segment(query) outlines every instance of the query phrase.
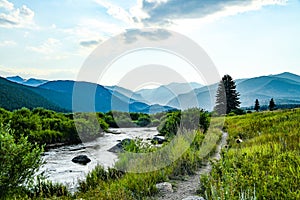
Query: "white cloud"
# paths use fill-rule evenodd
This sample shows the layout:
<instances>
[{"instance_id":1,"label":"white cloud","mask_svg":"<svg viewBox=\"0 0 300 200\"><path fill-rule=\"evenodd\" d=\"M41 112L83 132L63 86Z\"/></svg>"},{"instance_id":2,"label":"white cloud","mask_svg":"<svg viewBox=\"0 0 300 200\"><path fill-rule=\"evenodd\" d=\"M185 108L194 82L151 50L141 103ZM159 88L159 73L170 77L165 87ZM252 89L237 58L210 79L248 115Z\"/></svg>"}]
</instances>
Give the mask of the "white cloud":
<instances>
[{"instance_id":1,"label":"white cloud","mask_svg":"<svg viewBox=\"0 0 300 200\"><path fill-rule=\"evenodd\" d=\"M4 47L15 46L17 43L14 41L10 40L7 40L0 42L0 47Z\"/></svg>"},{"instance_id":2,"label":"white cloud","mask_svg":"<svg viewBox=\"0 0 300 200\"><path fill-rule=\"evenodd\" d=\"M32 27L34 24L33 17L34 19L34 12L29 8L25 5L23 5L19 8L15 8L14 4L6 0L0 0L0 8L4 8L4 11L0 13L0 27L11 28L16 28L14 27L21 28L28 27Z\"/></svg>"},{"instance_id":3,"label":"white cloud","mask_svg":"<svg viewBox=\"0 0 300 200\"><path fill-rule=\"evenodd\" d=\"M3 77L11 76L15 76L17 75L22 77L26 79L31 78L35 78L51 80L56 79L75 79L78 72L77 70L54 69L48 69L28 68L7 68L9 67L0 66L0 76L5 76Z\"/></svg>"},{"instance_id":4,"label":"white cloud","mask_svg":"<svg viewBox=\"0 0 300 200\"><path fill-rule=\"evenodd\" d=\"M107 13L116 19L120 20L128 26L127 28L139 28L147 26L169 26L181 24L186 26L188 25L193 27L192 23L200 21L205 22L213 21L222 17L233 15L254 10L258 10L267 5L284 5L288 0L248 0L242 1L230 0L226 1L220 0L213 1L185 0L136 0L136 5L127 10L105 0L93 0L101 6L107 9Z\"/></svg>"},{"instance_id":5,"label":"white cloud","mask_svg":"<svg viewBox=\"0 0 300 200\"><path fill-rule=\"evenodd\" d=\"M192 31L195 29L199 28L199 25L201 25L209 23L215 21L224 17L231 16L246 12L259 10L263 8L264 6L273 5L285 5L287 1L288 0L254 0L249 3L250 4L238 5L231 5L224 7L224 9L200 18L177 19L174 19L172 24L170 28L174 30L181 31L183 30L188 31Z\"/></svg>"},{"instance_id":6,"label":"white cloud","mask_svg":"<svg viewBox=\"0 0 300 200\"><path fill-rule=\"evenodd\" d=\"M96 0L94 1L103 7L107 9L107 14L111 15L111 16L128 24L133 24L134 22L131 15L126 10L121 7L111 3L109 1L103 0Z\"/></svg>"},{"instance_id":7,"label":"white cloud","mask_svg":"<svg viewBox=\"0 0 300 200\"><path fill-rule=\"evenodd\" d=\"M67 38L68 40L75 41L75 43L77 43L80 48L77 53L78 55L85 56L91 53L91 49L95 48L96 46L97 45L114 35L123 32L125 28L124 28L113 23L109 23L94 19L89 18L85 18L81 20L80 21L76 27L69 29L60 29L62 32L68 35Z\"/></svg>"},{"instance_id":8,"label":"white cloud","mask_svg":"<svg viewBox=\"0 0 300 200\"><path fill-rule=\"evenodd\" d=\"M14 9L14 4L6 0L0 0L0 8L4 8L4 9L9 11Z\"/></svg>"},{"instance_id":9,"label":"white cloud","mask_svg":"<svg viewBox=\"0 0 300 200\"><path fill-rule=\"evenodd\" d=\"M35 46L35 47L33 46L27 47L28 50L43 54L48 55L52 53L56 52L57 49L61 46L61 42L59 40L52 38L48 38L44 43L39 46Z\"/></svg>"},{"instance_id":10,"label":"white cloud","mask_svg":"<svg viewBox=\"0 0 300 200\"><path fill-rule=\"evenodd\" d=\"M140 27L141 26L142 20L149 18L150 18L149 14L143 10L143 0L137 0L137 5L132 7L129 11L132 16L132 17L136 24L137 23L138 23Z\"/></svg>"},{"instance_id":11,"label":"white cloud","mask_svg":"<svg viewBox=\"0 0 300 200\"><path fill-rule=\"evenodd\" d=\"M86 41L81 41L80 44L82 47L86 47L89 48L97 46L101 41L102 40L88 40Z\"/></svg>"}]
</instances>

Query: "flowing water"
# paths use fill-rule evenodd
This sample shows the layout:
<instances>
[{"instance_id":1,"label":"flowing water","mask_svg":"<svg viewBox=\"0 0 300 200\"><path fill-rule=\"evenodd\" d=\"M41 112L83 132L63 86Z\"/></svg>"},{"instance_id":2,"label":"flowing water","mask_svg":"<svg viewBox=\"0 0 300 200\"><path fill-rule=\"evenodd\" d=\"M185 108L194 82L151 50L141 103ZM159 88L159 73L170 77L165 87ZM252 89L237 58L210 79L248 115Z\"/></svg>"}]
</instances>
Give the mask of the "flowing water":
<instances>
[{"instance_id":1,"label":"flowing water","mask_svg":"<svg viewBox=\"0 0 300 200\"><path fill-rule=\"evenodd\" d=\"M117 154L107 151L112 147L118 143L122 140L126 138L139 138L144 139L151 138L158 133L155 127L151 128L127 128L111 129L111 131L118 132L121 134L115 134L107 133L102 137L98 138L94 141L82 144L59 147L59 148L52 149L46 152L43 157L46 163L40 170L39 173L44 172L44 174L50 181L66 184L71 191L75 191L79 180L84 179L87 173L93 169L98 164L99 164L105 167L112 167L117 160ZM92 161L86 165L82 165L74 163L71 161L74 157L80 155L87 155Z\"/></svg>"}]
</instances>

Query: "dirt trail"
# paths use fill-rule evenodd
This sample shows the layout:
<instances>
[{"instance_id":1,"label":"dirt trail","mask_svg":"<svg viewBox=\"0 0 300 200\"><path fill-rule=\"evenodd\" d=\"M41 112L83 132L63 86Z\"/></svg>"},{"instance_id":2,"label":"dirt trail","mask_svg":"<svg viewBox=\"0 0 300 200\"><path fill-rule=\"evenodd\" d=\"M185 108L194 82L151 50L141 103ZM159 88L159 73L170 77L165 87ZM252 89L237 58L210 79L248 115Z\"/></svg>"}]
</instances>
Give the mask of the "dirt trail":
<instances>
[{"instance_id":1,"label":"dirt trail","mask_svg":"<svg viewBox=\"0 0 300 200\"><path fill-rule=\"evenodd\" d=\"M205 174L210 172L212 167L211 166L208 160L194 175L188 177L187 180L176 180L172 183L175 183L176 187L173 193L161 194L160 194L156 197L153 199L162 200L180 200L185 198L189 196L195 196L196 192L199 187L200 180L200 176L201 174ZM227 136L228 134L224 132L223 132L221 141L220 142L214 155L209 158L219 160L221 156L220 155L221 149L226 143Z\"/></svg>"}]
</instances>

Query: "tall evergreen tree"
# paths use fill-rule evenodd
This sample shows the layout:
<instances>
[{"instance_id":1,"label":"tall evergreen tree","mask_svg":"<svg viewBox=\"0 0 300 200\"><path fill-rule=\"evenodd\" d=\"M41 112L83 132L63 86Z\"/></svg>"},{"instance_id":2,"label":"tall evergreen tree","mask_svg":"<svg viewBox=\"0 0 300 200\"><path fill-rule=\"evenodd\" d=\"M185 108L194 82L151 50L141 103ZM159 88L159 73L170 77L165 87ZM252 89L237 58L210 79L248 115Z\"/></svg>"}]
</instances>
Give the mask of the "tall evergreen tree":
<instances>
[{"instance_id":1,"label":"tall evergreen tree","mask_svg":"<svg viewBox=\"0 0 300 200\"><path fill-rule=\"evenodd\" d=\"M227 114L236 109L239 108L240 103L239 99L239 95L241 95L236 91L236 87L235 83L230 75L224 75L218 86L218 88L216 96L216 102L215 111L219 114Z\"/></svg>"},{"instance_id":2,"label":"tall evergreen tree","mask_svg":"<svg viewBox=\"0 0 300 200\"><path fill-rule=\"evenodd\" d=\"M258 112L260 109L260 105L258 99L256 99L255 103L254 110Z\"/></svg>"},{"instance_id":3,"label":"tall evergreen tree","mask_svg":"<svg viewBox=\"0 0 300 200\"><path fill-rule=\"evenodd\" d=\"M271 98L269 105L269 110L272 111L274 110L276 106L273 98Z\"/></svg>"}]
</instances>

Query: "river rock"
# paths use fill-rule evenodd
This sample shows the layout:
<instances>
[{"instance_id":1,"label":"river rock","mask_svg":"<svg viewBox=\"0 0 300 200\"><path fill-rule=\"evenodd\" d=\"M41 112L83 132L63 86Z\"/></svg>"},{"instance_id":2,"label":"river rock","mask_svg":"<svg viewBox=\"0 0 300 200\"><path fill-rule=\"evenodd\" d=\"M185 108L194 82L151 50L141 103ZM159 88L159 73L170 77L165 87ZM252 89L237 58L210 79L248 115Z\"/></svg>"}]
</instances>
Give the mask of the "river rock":
<instances>
[{"instance_id":1,"label":"river rock","mask_svg":"<svg viewBox=\"0 0 300 200\"><path fill-rule=\"evenodd\" d=\"M181 200L206 200L202 197L196 196L189 196L183 199Z\"/></svg>"},{"instance_id":2,"label":"river rock","mask_svg":"<svg viewBox=\"0 0 300 200\"><path fill-rule=\"evenodd\" d=\"M72 160L72 162L80 164L85 165L90 162L92 161L85 155L81 155L74 157Z\"/></svg>"},{"instance_id":3,"label":"river rock","mask_svg":"<svg viewBox=\"0 0 300 200\"><path fill-rule=\"evenodd\" d=\"M115 134L115 135L122 134L122 132L117 130L107 130L106 132L108 133Z\"/></svg>"},{"instance_id":4,"label":"river rock","mask_svg":"<svg viewBox=\"0 0 300 200\"><path fill-rule=\"evenodd\" d=\"M160 136L155 136L151 141L152 144L162 144L167 141L164 137Z\"/></svg>"},{"instance_id":5,"label":"river rock","mask_svg":"<svg viewBox=\"0 0 300 200\"><path fill-rule=\"evenodd\" d=\"M124 139L114 146L107 151L114 153L119 153L124 151L123 145L124 147L125 145L130 143L131 141L131 139L127 138L125 139Z\"/></svg>"},{"instance_id":6,"label":"river rock","mask_svg":"<svg viewBox=\"0 0 300 200\"><path fill-rule=\"evenodd\" d=\"M172 184L168 182L164 182L156 184L156 188L159 190L157 191L164 194L167 193L173 193L173 191Z\"/></svg>"}]
</instances>

